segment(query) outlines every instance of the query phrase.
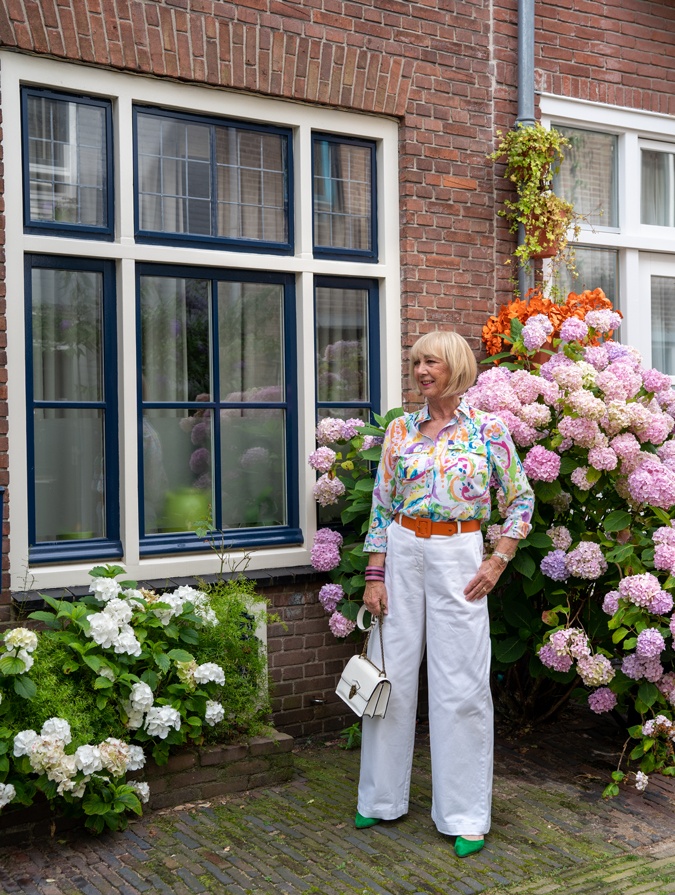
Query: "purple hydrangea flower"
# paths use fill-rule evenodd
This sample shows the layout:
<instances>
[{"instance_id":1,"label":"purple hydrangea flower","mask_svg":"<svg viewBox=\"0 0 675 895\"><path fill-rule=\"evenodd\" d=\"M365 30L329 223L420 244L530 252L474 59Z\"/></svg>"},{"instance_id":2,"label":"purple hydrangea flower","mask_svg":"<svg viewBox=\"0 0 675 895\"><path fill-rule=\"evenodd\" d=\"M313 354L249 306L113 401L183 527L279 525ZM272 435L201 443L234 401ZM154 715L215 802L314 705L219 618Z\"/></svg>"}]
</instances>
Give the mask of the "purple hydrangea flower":
<instances>
[{"instance_id":1,"label":"purple hydrangea flower","mask_svg":"<svg viewBox=\"0 0 675 895\"><path fill-rule=\"evenodd\" d=\"M328 506L337 503L340 497L344 494L346 489L344 483L338 478L324 474L318 479L313 488L313 495L315 500L322 506Z\"/></svg>"},{"instance_id":2,"label":"purple hydrangea flower","mask_svg":"<svg viewBox=\"0 0 675 895\"><path fill-rule=\"evenodd\" d=\"M546 666L556 671L565 672L572 668L573 661L571 657L566 655L560 656L555 651L549 644L545 644L538 650L538 655L542 663Z\"/></svg>"},{"instance_id":3,"label":"purple hydrangea flower","mask_svg":"<svg viewBox=\"0 0 675 895\"><path fill-rule=\"evenodd\" d=\"M308 458L308 463L312 468L321 473L328 473L332 468L336 458L336 453L330 448L326 446L321 446L310 454Z\"/></svg>"},{"instance_id":4,"label":"purple hydrangea flower","mask_svg":"<svg viewBox=\"0 0 675 895\"><path fill-rule=\"evenodd\" d=\"M599 714L605 712L610 711L617 705L617 699L615 694L607 687L601 687L589 694L588 699L589 706L592 711Z\"/></svg>"},{"instance_id":5,"label":"purple hydrangea flower","mask_svg":"<svg viewBox=\"0 0 675 895\"><path fill-rule=\"evenodd\" d=\"M337 605L344 596L343 588L338 584L331 583L323 586L319 592L318 598L326 612L332 613L336 610Z\"/></svg>"},{"instance_id":6,"label":"purple hydrangea flower","mask_svg":"<svg viewBox=\"0 0 675 895\"><path fill-rule=\"evenodd\" d=\"M569 576L566 564L566 552L560 549L556 549L548 553L541 561L540 566L542 573L553 580L558 581L566 580Z\"/></svg>"},{"instance_id":7,"label":"purple hydrangea flower","mask_svg":"<svg viewBox=\"0 0 675 895\"><path fill-rule=\"evenodd\" d=\"M607 571L608 566L601 549L598 545L592 542L582 542L567 554L566 563L568 571L573 576L590 580L595 580Z\"/></svg>"},{"instance_id":8,"label":"purple hydrangea flower","mask_svg":"<svg viewBox=\"0 0 675 895\"><path fill-rule=\"evenodd\" d=\"M560 339L565 342L578 341L583 341L588 334L588 325L582 320L576 317L571 317L564 321L560 329Z\"/></svg>"},{"instance_id":9,"label":"purple hydrangea flower","mask_svg":"<svg viewBox=\"0 0 675 895\"><path fill-rule=\"evenodd\" d=\"M618 610L618 602L621 595L616 591L610 591L605 595L602 606L603 611L612 617Z\"/></svg>"},{"instance_id":10,"label":"purple hydrangea flower","mask_svg":"<svg viewBox=\"0 0 675 895\"><path fill-rule=\"evenodd\" d=\"M541 348L546 342L549 336L553 331L553 325L547 316L543 314L538 314L529 318L522 330L521 335L522 340L526 348L530 351L535 351Z\"/></svg>"},{"instance_id":11,"label":"purple hydrangea flower","mask_svg":"<svg viewBox=\"0 0 675 895\"><path fill-rule=\"evenodd\" d=\"M659 656L665 648L665 641L663 637L656 628L647 628L640 632L637 638L636 653L642 658L653 658Z\"/></svg>"}]
</instances>

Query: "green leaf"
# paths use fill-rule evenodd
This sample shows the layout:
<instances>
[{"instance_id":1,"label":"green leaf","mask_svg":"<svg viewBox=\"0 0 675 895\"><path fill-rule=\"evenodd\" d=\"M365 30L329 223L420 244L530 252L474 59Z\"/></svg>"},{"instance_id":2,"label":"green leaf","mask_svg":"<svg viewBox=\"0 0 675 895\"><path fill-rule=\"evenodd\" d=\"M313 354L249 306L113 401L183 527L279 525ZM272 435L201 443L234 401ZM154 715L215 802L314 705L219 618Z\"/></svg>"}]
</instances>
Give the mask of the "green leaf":
<instances>
[{"instance_id":1,"label":"green leaf","mask_svg":"<svg viewBox=\"0 0 675 895\"><path fill-rule=\"evenodd\" d=\"M37 687L33 680L25 675L14 677L13 685L15 693L19 696L32 701L37 692Z\"/></svg>"},{"instance_id":2,"label":"green leaf","mask_svg":"<svg viewBox=\"0 0 675 895\"><path fill-rule=\"evenodd\" d=\"M610 798L615 797L619 795L619 787L616 783L612 783L607 786L604 790L602 794L603 798Z\"/></svg>"},{"instance_id":3,"label":"green leaf","mask_svg":"<svg viewBox=\"0 0 675 895\"><path fill-rule=\"evenodd\" d=\"M179 637L183 642L188 644L195 645L199 643L199 633L192 628L181 628Z\"/></svg>"},{"instance_id":4,"label":"green leaf","mask_svg":"<svg viewBox=\"0 0 675 895\"><path fill-rule=\"evenodd\" d=\"M561 493L562 489L559 479L549 483L536 481L533 485L536 496L544 503L550 503L554 501L557 496Z\"/></svg>"},{"instance_id":5,"label":"green leaf","mask_svg":"<svg viewBox=\"0 0 675 895\"><path fill-rule=\"evenodd\" d=\"M14 656L6 656L0 660L0 672L1 672L7 675L21 675L26 669L26 665L22 660Z\"/></svg>"},{"instance_id":6,"label":"green leaf","mask_svg":"<svg viewBox=\"0 0 675 895\"><path fill-rule=\"evenodd\" d=\"M531 579L534 575L537 569L534 559L524 550L518 550L513 558L512 563L513 567L528 579Z\"/></svg>"},{"instance_id":7,"label":"green leaf","mask_svg":"<svg viewBox=\"0 0 675 895\"><path fill-rule=\"evenodd\" d=\"M539 569L531 579L524 578L522 581L522 585L523 591L526 596L531 597L538 593L546 585L546 579Z\"/></svg>"},{"instance_id":8,"label":"green leaf","mask_svg":"<svg viewBox=\"0 0 675 895\"><path fill-rule=\"evenodd\" d=\"M162 652L154 655L155 662L160 669L163 673L167 673L170 668L170 659L167 654Z\"/></svg>"},{"instance_id":9,"label":"green leaf","mask_svg":"<svg viewBox=\"0 0 675 895\"><path fill-rule=\"evenodd\" d=\"M561 460L560 469L560 473L564 475L569 475L580 465L578 460L572 457L568 456L564 456Z\"/></svg>"},{"instance_id":10,"label":"green leaf","mask_svg":"<svg viewBox=\"0 0 675 895\"><path fill-rule=\"evenodd\" d=\"M382 450L381 446L374 446L363 451L359 452L359 456L367 460L378 461L381 456Z\"/></svg>"},{"instance_id":11,"label":"green leaf","mask_svg":"<svg viewBox=\"0 0 675 895\"><path fill-rule=\"evenodd\" d=\"M82 799L82 806L86 815L104 815L108 813L110 809L110 804L104 801L95 793L89 793Z\"/></svg>"},{"instance_id":12,"label":"green leaf","mask_svg":"<svg viewBox=\"0 0 675 895\"><path fill-rule=\"evenodd\" d=\"M632 523L632 516L629 512L622 510L615 510L608 515L603 522L603 528L609 532L615 532L623 530L630 527Z\"/></svg>"},{"instance_id":13,"label":"green leaf","mask_svg":"<svg viewBox=\"0 0 675 895\"><path fill-rule=\"evenodd\" d=\"M612 637L612 643L618 643L629 633L627 628L621 627L613 632Z\"/></svg>"},{"instance_id":14,"label":"green leaf","mask_svg":"<svg viewBox=\"0 0 675 895\"><path fill-rule=\"evenodd\" d=\"M40 621L51 628L55 628L60 627L55 615L53 613L45 611L36 611L30 613L28 617L32 619Z\"/></svg>"},{"instance_id":15,"label":"green leaf","mask_svg":"<svg viewBox=\"0 0 675 895\"><path fill-rule=\"evenodd\" d=\"M171 649L167 654L169 658L173 661L178 662L190 662L194 660L193 654L181 649Z\"/></svg>"},{"instance_id":16,"label":"green leaf","mask_svg":"<svg viewBox=\"0 0 675 895\"><path fill-rule=\"evenodd\" d=\"M100 676L95 679L93 686L97 690L109 689L113 687L113 682L107 678Z\"/></svg>"},{"instance_id":17,"label":"green leaf","mask_svg":"<svg viewBox=\"0 0 675 895\"><path fill-rule=\"evenodd\" d=\"M517 637L513 636L502 640L493 641L493 649L495 656L499 661L507 664L511 664L523 656L526 650L527 646L526 642Z\"/></svg>"},{"instance_id":18,"label":"green leaf","mask_svg":"<svg viewBox=\"0 0 675 895\"><path fill-rule=\"evenodd\" d=\"M530 545L537 548L549 550L553 545L550 536L542 532L536 531L532 531L528 536L523 543L523 545Z\"/></svg>"},{"instance_id":19,"label":"green leaf","mask_svg":"<svg viewBox=\"0 0 675 895\"><path fill-rule=\"evenodd\" d=\"M130 810L139 815L143 814L140 800L133 790L126 788L117 792L113 805L115 811L120 812L126 810Z\"/></svg>"},{"instance_id":20,"label":"green leaf","mask_svg":"<svg viewBox=\"0 0 675 895\"><path fill-rule=\"evenodd\" d=\"M372 493L374 486L374 478L361 478L356 481L354 485L354 489L359 492Z\"/></svg>"},{"instance_id":21,"label":"green leaf","mask_svg":"<svg viewBox=\"0 0 675 895\"><path fill-rule=\"evenodd\" d=\"M103 711L106 707L108 703L108 697L101 694L96 697L96 706L99 711Z\"/></svg>"},{"instance_id":22,"label":"green leaf","mask_svg":"<svg viewBox=\"0 0 675 895\"><path fill-rule=\"evenodd\" d=\"M94 672L98 673L103 664L104 664L100 657L93 655L84 655L83 660L89 668L90 667Z\"/></svg>"},{"instance_id":23,"label":"green leaf","mask_svg":"<svg viewBox=\"0 0 675 895\"><path fill-rule=\"evenodd\" d=\"M641 684L638 690L638 697L643 703L650 708L657 699L659 695L659 691L655 684L648 682L646 682Z\"/></svg>"},{"instance_id":24,"label":"green leaf","mask_svg":"<svg viewBox=\"0 0 675 895\"><path fill-rule=\"evenodd\" d=\"M634 554L634 547L629 544L624 545L620 545L605 554L606 559L611 562L621 563L625 561Z\"/></svg>"}]
</instances>

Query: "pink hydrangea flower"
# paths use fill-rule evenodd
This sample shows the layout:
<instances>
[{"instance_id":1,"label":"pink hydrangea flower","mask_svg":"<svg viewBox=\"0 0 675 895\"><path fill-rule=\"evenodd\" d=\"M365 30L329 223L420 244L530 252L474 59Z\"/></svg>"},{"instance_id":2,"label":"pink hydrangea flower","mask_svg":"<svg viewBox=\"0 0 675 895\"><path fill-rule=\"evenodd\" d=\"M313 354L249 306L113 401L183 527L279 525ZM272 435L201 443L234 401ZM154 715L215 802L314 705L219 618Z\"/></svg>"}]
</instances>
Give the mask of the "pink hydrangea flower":
<instances>
[{"instance_id":1,"label":"pink hydrangea flower","mask_svg":"<svg viewBox=\"0 0 675 895\"><path fill-rule=\"evenodd\" d=\"M621 316L616 312L609 309L596 310L588 311L584 318L585 322L597 332L602 333L607 333L617 329L621 324Z\"/></svg>"},{"instance_id":2,"label":"pink hydrangea flower","mask_svg":"<svg viewBox=\"0 0 675 895\"><path fill-rule=\"evenodd\" d=\"M618 589L620 596L636 605L644 608L648 608L653 599L661 590L660 582L657 577L650 573L644 573L625 577L619 582Z\"/></svg>"},{"instance_id":3,"label":"pink hydrangea flower","mask_svg":"<svg viewBox=\"0 0 675 895\"><path fill-rule=\"evenodd\" d=\"M589 706L592 711L599 714L610 711L616 706L617 702L616 695L607 687L601 687L589 694L588 699Z\"/></svg>"},{"instance_id":4,"label":"pink hydrangea flower","mask_svg":"<svg viewBox=\"0 0 675 895\"><path fill-rule=\"evenodd\" d=\"M344 638L354 631L355 627L355 623L344 617L339 611L335 611L331 616L328 623L330 629L334 636Z\"/></svg>"},{"instance_id":5,"label":"pink hydrangea flower","mask_svg":"<svg viewBox=\"0 0 675 895\"><path fill-rule=\"evenodd\" d=\"M523 466L528 477L534 480L549 482L555 481L559 475L560 471L561 458L555 453L546 449L540 445L535 445L528 453L523 462Z\"/></svg>"},{"instance_id":6,"label":"pink hydrangea flower","mask_svg":"<svg viewBox=\"0 0 675 895\"><path fill-rule=\"evenodd\" d=\"M328 473L332 468L336 458L336 453L330 448L325 445L310 453L308 458L308 462L311 467L317 471L323 473Z\"/></svg>"},{"instance_id":7,"label":"pink hydrangea flower","mask_svg":"<svg viewBox=\"0 0 675 895\"><path fill-rule=\"evenodd\" d=\"M604 598L602 608L605 613L612 616L618 611L618 602L621 595L616 591L609 591Z\"/></svg>"},{"instance_id":8,"label":"pink hydrangea flower","mask_svg":"<svg viewBox=\"0 0 675 895\"><path fill-rule=\"evenodd\" d=\"M637 504L644 504L665 509L671 509L675 503L675 472L667 467L655 457L651 457L644 460L628 477L628 488L632 498Z\"/></svg>"},{"instance_id":9,"label":"pink hydrangea flower","mask_svg":"<svg viewBox=\"0 0 675 895\"><path fill-rule=\"evenodd\" d=\"M603 370L609 365L609 357L606 348L602 346L590 346L585 349L584 354L584 359L594 367L598 372Z\"/></svg>"},{"instance_id":10,"label":"pink hydrangea flower","mask_svg":"<svg viewBox=\"0 0 675 895\"><path fill-rule=\"evenodd\" d=\"M344 421L338 418L327 417L319 421L316 431L316 439L320 446L324 446L340 440L344 440L345 436L344 432L345 426Z\"/></svg>"},{"instance_id":11,"label":"pink hydrangea flower","mask_svg":"<svg viewBox=\"0 0 675 895\"><path fill-rule=\"evenodd\" d=\"M593 487L593 483L588 480L587 475L589 471L588 467L583 466L573 470L573 471L570 477L572 483L582 490L589 490Z\"/></svg>"},{"instance_id":12,"label":"pink hydrangea flower","mask_svg":"<svg viewBox=\"0 0 675 895\"><path fill-rule=\"evenodd\" d=\"M340 547L342 543L342 537L339 533L327 528L317 531L311 551L311 563L313 567L320 571L329 571L338 566L340 562Z\"/></svg>"},{"instance_id":13,"label":"pink hydrangea flower","mask_svg":"<svg viewBox=\"0 0 675 895\"><path fill-rule=\"evenodd\" d=\"M565 342L578 341L582 341L588 336L588 326L585 321L575 317L571 317L564 321L560 329L560 339Z\"/></svg>"},{"instance_id":14,"label":"pink hydrangea flower","mask_svg":"<svg viewBox=\"0 0 675 895\"><path fill-rule=\"evenodd\" d=\"M315 500L322 506L328 506L337 503L340 497L344 494L346 489L344 484L339 478L324 474L318 479L313 488L313 495Z\"/></svg>"},{"instance_id":15,"label":"pink hydrangea flower","mask_svg":"<svg viewBox=\"0 0 675 895\"><path fill-rule=\"evenodd\" d=\"M551 538L554 548L565 551L572 545L572 538L567 527L561 525L559 526L554 526L547 530L546 534Z\"/></svg>"},{"instance_id":16,"label":"pink hydrangea flower","mask_svg":"<svg viewBox=\"0 0 675 895\"><path fill-rule=\"evenodd\" d=\"M588 541L583 541L567 554L566 562L567 568L571 575L589 580L595 580L607 571L608 566L601 549L599 545Z\"/></svg>"},{"instance_id":17,"label":"pink hydrangea flower","mask_svg":"<svg viewBox=\"0 0 675 895\"><path fill-rule=\"evenodd\" d=\"M522 340L526 348L530 351L535 351L541 348L546 342L553 331L553 325L547 316L543 314L537 314L529 318L522 330L521 335Z\"/></svg>"},{"instance_id":18,"label":"pink hydrangea flower","mask_svg":"<svg viewBox=\"0 0 675 895\"><path fill-rule=\"evenodd\" d=\"M577 661L577 669L583 681L586 686L598 686L610 683L615 676L615 672L608 658L600 654L582 658Z\"/></svg>"},{"instance_id":19,"label":"pink hydrangea flower","mask_svg":"<svg viewBox=\"0 0 675 895\"><path fill-rule=\"evenodd\" d=\"M655 393L671 389L672 385L670 376L656 369L652 368L642 371L642 379L645 389L649 392Z\"/></svg>"},{"instance_id":20,"label":"pink hydrangea flower","mask_svg":"<svg viewBox=\"0 0 675 895\"><path fill-rule=\"evenodd\" d=\"M538 650L538 656L544 665L556 671L564 672L568 671L572 667L573 661L571 657L567 655L558 655L553 648L549 644L545 644Z\"/></svg>"},{"instance_id":21,"label":"pink hydrangea flower","mask_svg":"<svg viewBox=\"0 0 675 895\"><path fill-rule=\"evenodd\" d=\"M590 466L598 470L614 470L618 464L618 458L612 447L594 447L589 450L588 459Z\"/></svg>"}]
</instances>

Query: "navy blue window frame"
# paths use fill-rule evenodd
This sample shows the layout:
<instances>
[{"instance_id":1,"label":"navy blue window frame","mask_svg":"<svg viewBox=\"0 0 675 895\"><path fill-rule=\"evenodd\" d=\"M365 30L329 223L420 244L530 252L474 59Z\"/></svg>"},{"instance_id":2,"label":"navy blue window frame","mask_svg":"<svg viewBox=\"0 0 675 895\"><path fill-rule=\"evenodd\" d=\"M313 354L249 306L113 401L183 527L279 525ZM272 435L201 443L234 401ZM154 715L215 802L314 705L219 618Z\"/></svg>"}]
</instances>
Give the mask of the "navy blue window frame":
<instances>
[{"instance_id":1,"label":"navy blue window frame","mask_svg":"<svg viewBox=\"0 0 675 895\"><path fill-rule=\"evenodd\" d=\"M369 149L371 154L371 249L364 250L326 246L314 242L313 252L316 257L338 260L357 260L376 263L379 257L378 242L377 209L377 162L376 145L375 141L341 136L335 134L319 132L312 132L312 229L314 234L315 217L314 200L314 177L315 173L314 156L314 147L317 142L326 142L344 145L362 146Z\"/></svg>"},{"instance_id":2,"label":"navy blue window frame","mask_svg":"<svg viewBox=\"0 0 675 895\"><path fill-rule=\"evenodd\" d=\"M117 390L117 352L115 298L115 271L113 262L104 260L59 257L32 254L25 257L26 300L25 305L26 358L28 502L28 529L29 559L31 563L38 564L67 561L121 558L123 552L120 536L119 483L119 462ZM70 541L36 542L35 486L34 410L39 408L99 409L104 411L105 491L105 516L107 537ZM103 401L47 401L34 399L32 323L32 271L40 268L47 269L97 272L103 275L103 336L102 340L103 362Z\"/></svg>"},{"instance_id":3,"label":"navy blue window frame","mask_svg":"<svg viewBox=\"0 0 675 895\"><path fill-rule=\"evenodd\" d=\"M369 410L372 418L373 412L379 412L381 398L379 324L379 290L377 281L370 279L333 276L316 276L314 280L314 308L316 320L316 289L321 288L350 289L359 289L368 291L367 304L369 400L348 402L316 401L317 422L322 409L334 410L365 409ZM315 388L318 397L318 376L316 346L314 351L315 363Z\"/></svg>"},{"instance_id":4,"label":"navy blue window frame","mask_svg":"<svg viewBox=\"0 0 675 895\"><path fill-rule=\"evenodd\" d=\"M28 233L103 240L111 241L114 236L114 163L112 105L109 100L69 93L35 88L23 87L21 93L23 201L24 215L24 230ZM100 107L105 111L106 133L106 156L104 165L106 181L106 197L104 205L106 221L104 226L95 226L57 221L33 221L30 217L29 135L28 130L28 100L31 95L56 100Z\"/></svg>"},{"instance_id":5,"label":"navy blue window frame","mask_svg":"<svg viewBox=\"0 0 675 895\"><path fill-rule=\"evenodd\" d=\"M293 148L292 133L289 128L262 125L233 119L184 113L172 110L136 104L133 108L133 145L134 195L134 221L136 240L143 245L160 243L170 245L220 249L227 248L265 254L292 254L294 245L293 164ZM287 242L278 242L218 236L209 236L146 230L140 228L138 149L138 114L173 118L178 120L204 124L214 127L237 127L252 131L281 135L286 141L286 184L285 207L288 238ZM210 135L211 156L211 195L216 197L216 171L214 130ZM217 202L212 201L212 232L216 233Z\"/></svg>"},{"instance_id":6,"label":"navy blue window frame","mask_svg":"<svg viewBox=\"0 0 675 895\"><path fill-rule=\"evenodd\" d=\"M143 456L143 413L145 409L212 409L215 417L223 409L248 409L267 408L284 409L286 413L286 489L288 504L288 525L250 528L229 529L224 533L225 545L234 549L248 547L302 544L303 538L299 523L298 490L297 380L296 365L295 277L288 274L143 263L137 265L136 277L137 303L138 426L139 488L138 496L141 556L205 551L207 544L193 532L150 534L144 533ZM284 287L284 368L285 402L253 402L239 403L222 401L220 394L219 360L216 341L212 346L211 368L213 401L186 402L144 401L142 393L142 360L140 290L141 280L144 276L205 279L211 281L211 327L213 334L218 332L217 284L222 281L277 284ZM216 500L213 534L219 543L221 536L221 503ZM214 465L214 487L216 495L220 494L221 473L220 462ZM214 457L220 457L220 426L214 426Z\"/></svg>"}]
</instances>

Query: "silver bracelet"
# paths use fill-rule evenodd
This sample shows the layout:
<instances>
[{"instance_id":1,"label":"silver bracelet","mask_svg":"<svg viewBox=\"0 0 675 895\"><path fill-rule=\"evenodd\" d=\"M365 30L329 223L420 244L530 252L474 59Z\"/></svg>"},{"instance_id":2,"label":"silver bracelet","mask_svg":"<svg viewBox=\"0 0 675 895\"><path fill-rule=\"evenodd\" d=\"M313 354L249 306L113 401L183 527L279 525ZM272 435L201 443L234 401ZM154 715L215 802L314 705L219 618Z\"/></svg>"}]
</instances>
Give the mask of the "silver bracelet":
<instances>
[{"instance_id":1,"label":"silver bracelet","mask_svg":"<svg viewBox=\"0 0 675 895\"><path fill-rule=\"evenodd\" d=\"M492 556L501 559L505 564L509 563L512 557L504 553L496 551L493 551Z\"/></svg>"}]
</instances>

